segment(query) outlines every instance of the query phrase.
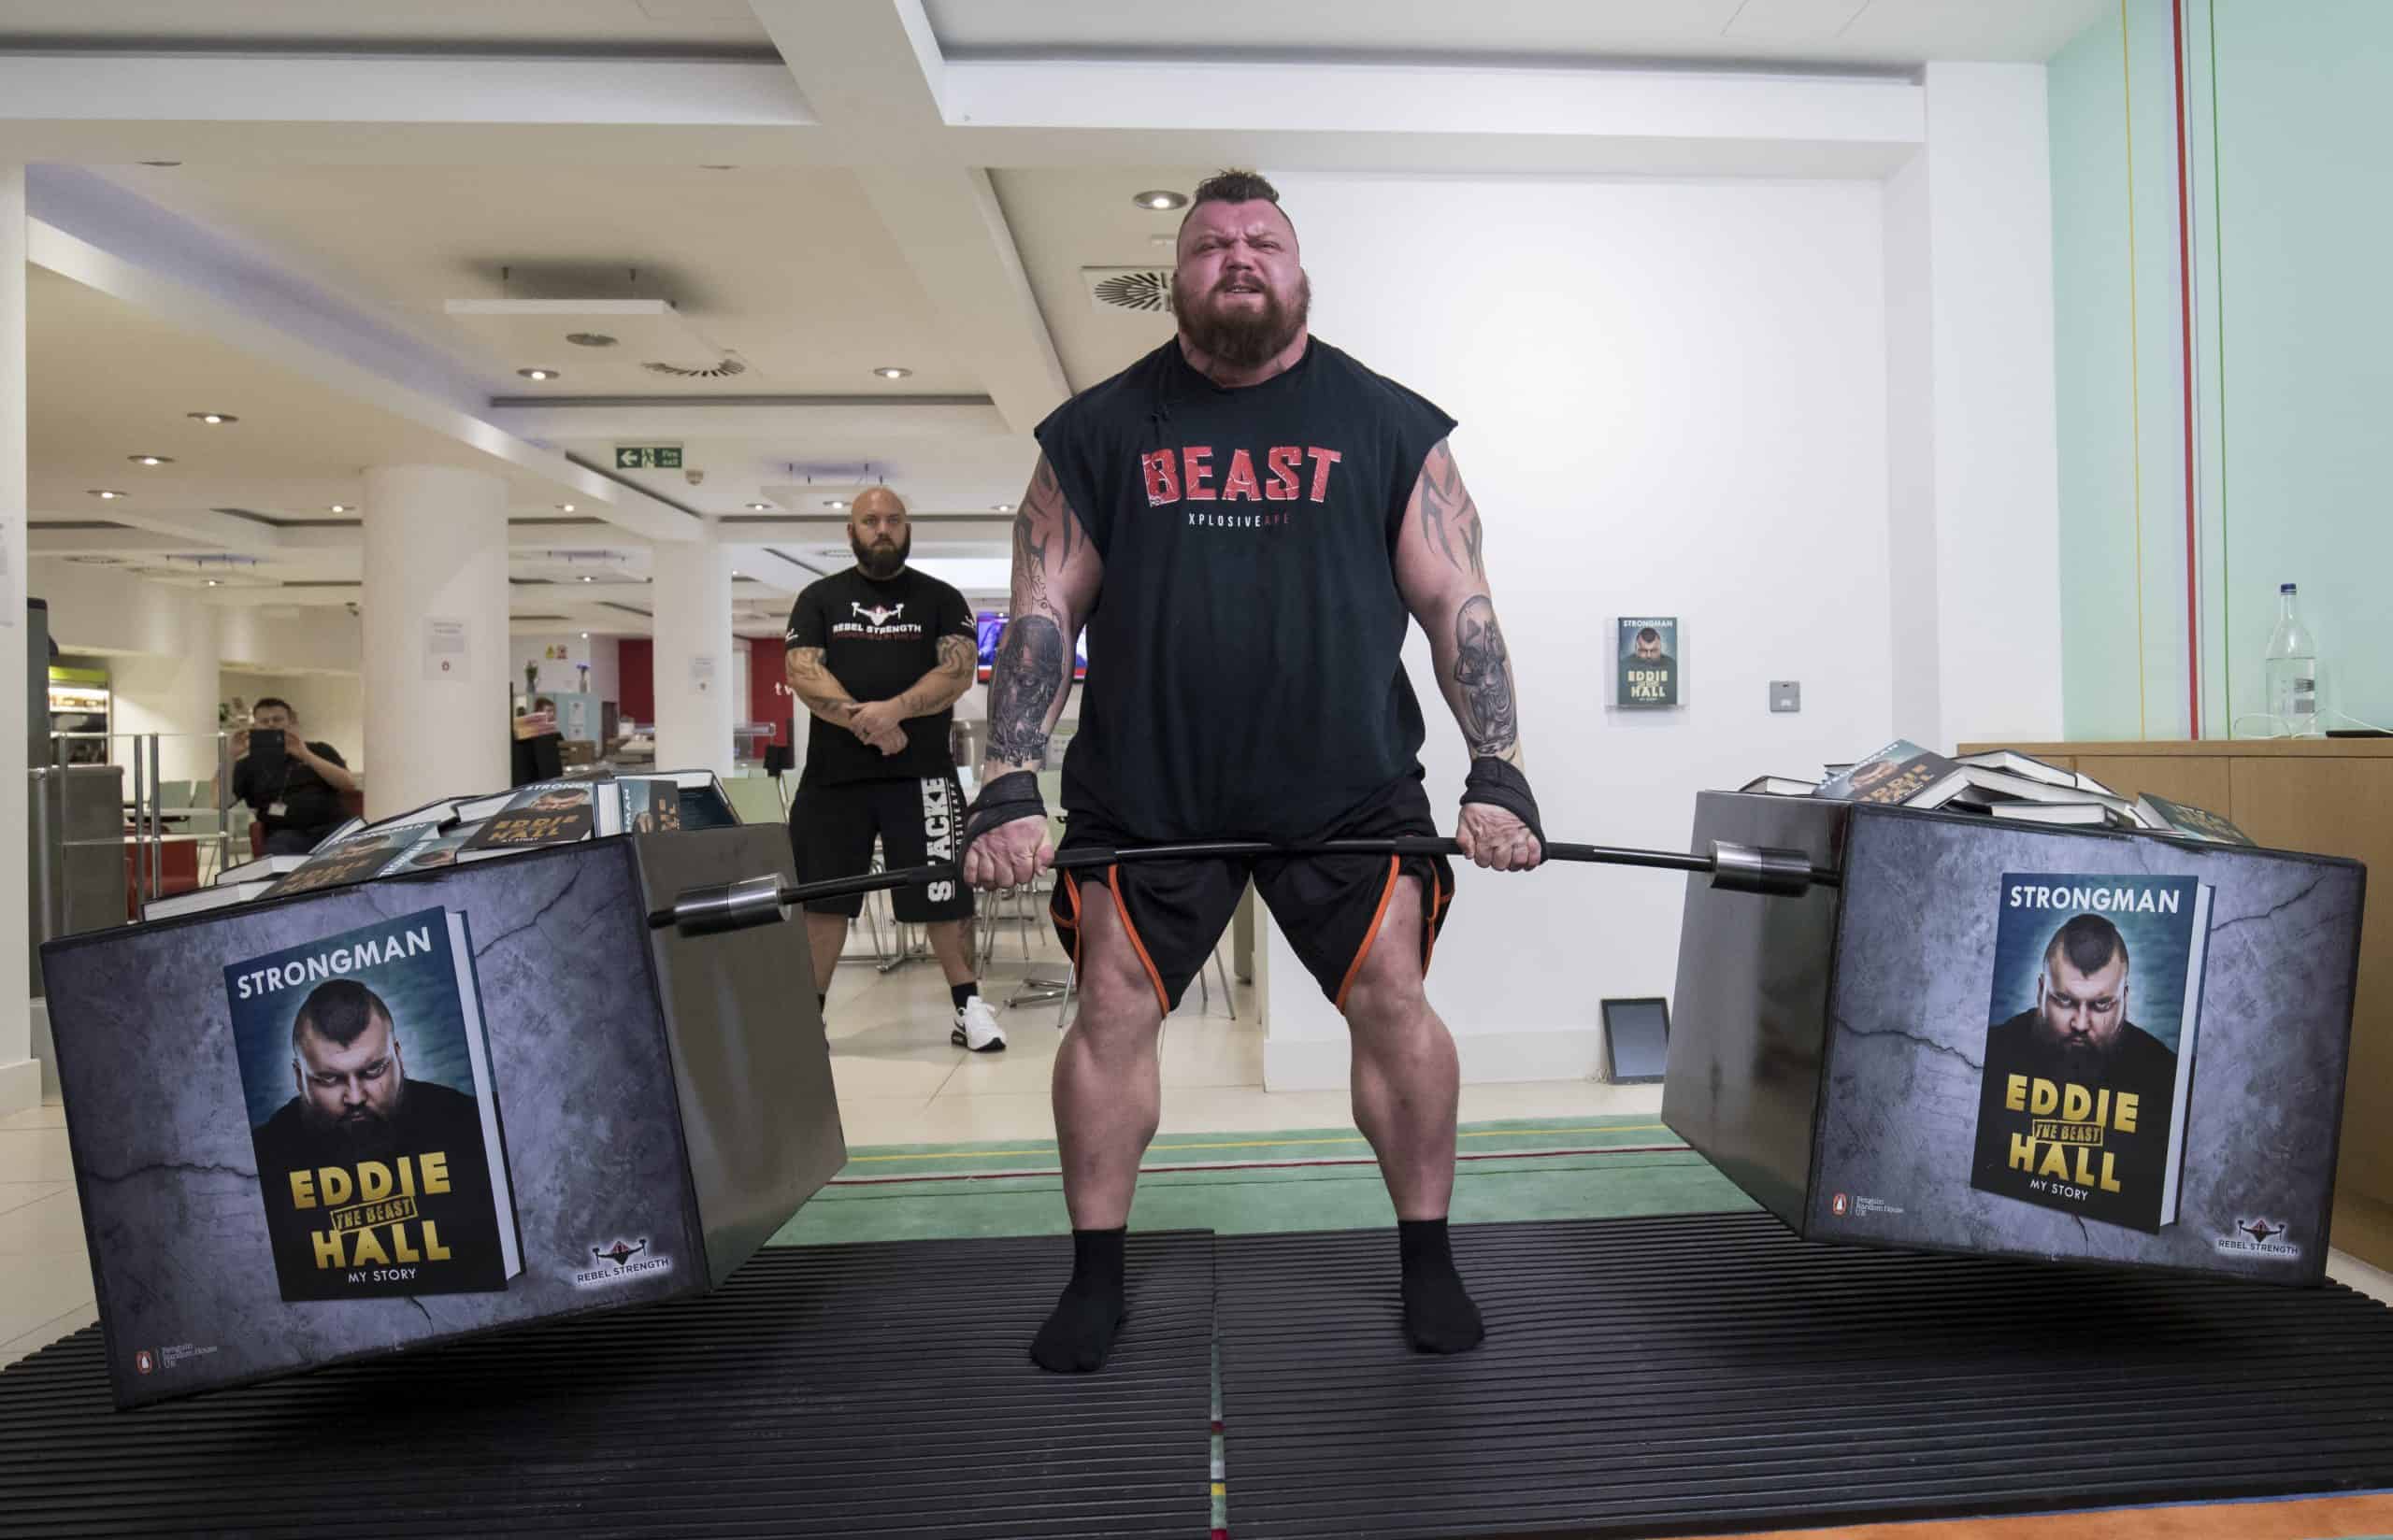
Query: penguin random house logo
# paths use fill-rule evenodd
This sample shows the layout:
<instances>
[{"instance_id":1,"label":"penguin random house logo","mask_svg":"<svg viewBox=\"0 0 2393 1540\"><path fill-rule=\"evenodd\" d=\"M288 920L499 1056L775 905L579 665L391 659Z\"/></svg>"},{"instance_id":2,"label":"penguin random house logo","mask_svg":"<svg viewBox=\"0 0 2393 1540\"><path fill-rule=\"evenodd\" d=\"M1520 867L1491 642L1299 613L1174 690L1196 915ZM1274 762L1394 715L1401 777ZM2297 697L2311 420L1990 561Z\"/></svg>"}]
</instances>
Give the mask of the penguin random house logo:
<instances>
[{"instance_id":1,"label":"penguin random house logo","mask_svg":"<svg viewBox=\"0 0 2393 1540\"><path fill-rule=\"evenodd\" d=\"M1831 1213L1834 1217L1842 1218L1847 1214L1849 1206L1849 1199L1846 1193L1840 1191L1833 1195L1830 1206Z\"/></svg>"},{"instance_id":2,"label":"penguin random house logo","mask_svg":"<svg viewBox=\"0 0 2393 1540\"><path fill-rule=\"evenodd\" d=\"M2301 1257L2304 1248L2286 1239L2289 1227L2261 1219L2238 1219L2230 1232L2213 1236L2214 1249L2221 1254L2291 1261Z\"/></svg>"},{"instance_id":3,"label":"penguin random house logo","mask_svg":"<svg viewBox=\"0 0 2393 1540\"><path fill-rule=\"evenodd\" d=\"M218 1349L213 1346L202 1347L189 1343L167 1346L156 1350L146 1348L136 1349L135 1356L135 1367L138 1375L149 1376L161 1371L171 1369L189 1360L213 1355Z\"/></svg>"},{"instance_id":4,"label":"penguin random house logo","mask_svg":"<svg viewBox=\"0 0 2393 1540\"><path fill-rule=\"evenodd\" d=\"M1835 1218L1864 1219L1878 1215L1899 1217L1905 1212L1901 1207L1874 1197L1856 1197L1841 1191L1833 1193L1829 1206L1830 1215Z\"/></svg>"},{"instance_id":5,"label":"penguin random house logo","mask_svg":"<svg viewBox=\"0 0 2393 1540\"><path fill-rule=\"evenodd\" d=\"M605 1247L594 1245L589 1249L595 1263L586 1270L575 1273L572 1282L578 1287L601 1286L617 1282L639 1274L671 1270L671 1259L650 1253L647 1237L628 1241L619 1237Z\"/></svg>"}]
</instances>

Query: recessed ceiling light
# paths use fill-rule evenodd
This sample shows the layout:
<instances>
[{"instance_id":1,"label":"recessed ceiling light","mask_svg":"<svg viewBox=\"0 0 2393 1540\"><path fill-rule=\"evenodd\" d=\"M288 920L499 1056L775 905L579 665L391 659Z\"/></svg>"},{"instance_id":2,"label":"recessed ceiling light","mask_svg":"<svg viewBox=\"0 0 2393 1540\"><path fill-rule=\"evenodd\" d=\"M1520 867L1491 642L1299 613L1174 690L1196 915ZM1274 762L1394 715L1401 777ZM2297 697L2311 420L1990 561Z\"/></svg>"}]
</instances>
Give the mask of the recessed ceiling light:
<instances>
[{"instance_id":1,"label":"recessed ceiling light","mask_svg":"<svg viewBox=\"0 0 2393 1540\"><path fill-rule=\"evenodd\" d=\"M206 579L207 586L213 587L220 586L219 580L213 578Z\"/></svg>"},{"instance_id":2,"label":"recessed ceiling light","mask_svg":"<svg viewBox=\"0 0 2393 1540\"><path fill-rule=\"evenodd\" d=\"M329 511L335 514L345 514L351 511L351 506L336 504L330 506Z\"/></svg>"},{"instance_id":3,"label":"recessed ceiling light","mask_svg":"<svg viewBox=\"0 0 2393 1540\"><path fill-rule=\"evenodd\" d=\"M1134 194L1134 203L1142 207L1156 211L1168 211L1185 207L1188 201L1186 194L1166 190L1148 190Z\"/></svg>"},{"instance_id":4,"label":"recessed ceiling light","mask_svg":"<svg viewBox=\"0 0 2393 1540\"><path fill-rule=\"evenodd\" d=\"M92 489L89 493L104 500L117 500L124 497L128 494L119 490Z\"/></svg>"},{"instance_id":5,"label":"recessed ceiling light","mask_svg":"<svg viewBox=\"0 0 2393 1540\"><path fill-rule=\"evenodd\" d=\"M1000 503L992 506L994 511L1001 513L1010 513L1015 511L1015 505L1009 503Z\"/></svg>"},{"instance_id":6,"label":"recessed ceiling light","mask_svg":"<svg viewBox=\"0 0 2393 1540\"><path fill-rule=\"evenodd\" d=\"M133 463L151 467L174 463L173 458L150 454L140 454L128 457Z\"/></svg>"},{"instance_id":7,"label":"recessed ceiling light","mask_svg":"<svg viewBox=\"0 0 2393 1540\"><path fill-rule=\"evenodd\" d=\"M826 501L826 506L835 510L845 509L848 506L846 501L838 499L831 499Z\"/></svg>"},{"instance_id":8,"label":"recessed ceiling light","mask_svg":"<svg viewBox=\"0 0 2393 1540\"><path fill-rule=\"evenodd\" d=\"M582 632L579 634L580 639L589 639L591 634L587 632Z\"/></svg>"},{"instance_id":9,"label":"recessed ceiling light","mask_svg":"<svg viewBox=\"0 0 2393 1540\"><path fill-rule=\"evenodd\" d=\"M749 511L771 511L774 507L773 504L763 502L751 502L745 506Z\"/></svg>"},{"instance_id":10,"label":"recessed ceiling light","mask_svg":"<svg viewBox=\"0 0 2393 1540\"><path fill-rule=\"evenodd\" d=\"M566 335L565 340L569 344L588 348L606 348L617 345L617 338L609 335L581 332Z\"/></svg>"},{"instance_id":11,"label":"recessed ceiling light","mask_svg":"<svg viewBox=\"0 0 2393 1540\"><path fill-rule=\"evenodd\" d=\"M559 372L552 369L535 367L520 369L516 371L520 377L538 381L543 381L559 378Z\"/></svg>"},{"instance_id":12,"label":"recessed ceiling light","mask_svg":"<svg viewBox=\"0 0 2393 1540\"><path fill-rule=\"evenodd\" d=\"M563 503L555 506L558 511L568 513L574 513L577 509L577 505L570 503Z\"/></svg>"},{"instance_id":13,"label":"recessed ceiling light","mask_svg":"<svg viewBox=\"0 0 2393 1540\"><path fill-rule=\"evenodd\" d=\"M594 576L589 575L582 575L580 580L584 583L590 583L595 581Z\"/></svg>"},{"instance_id":14,"label":"recessed ceiling light","mask_svg":"<svg viewBox=\"0 0 2393 1540\"><path fill-rule=\"evenodd\" d=\"M208 425L220 425L236 422L238 418L229 414L211 412L192 412L186 416Z\"/></svg>"},{"instance_id":15,"label":"recessed ceiling light","mask_svg":"<svg viewBox=\"0 0 2393 1540\"><path fill-rule=\"evenodd\" d=\"M896 366L879 366L872 371L878 376L886 379L896 379L910 377L912 372L910 368Z\"/></svg>"}]
</instances>

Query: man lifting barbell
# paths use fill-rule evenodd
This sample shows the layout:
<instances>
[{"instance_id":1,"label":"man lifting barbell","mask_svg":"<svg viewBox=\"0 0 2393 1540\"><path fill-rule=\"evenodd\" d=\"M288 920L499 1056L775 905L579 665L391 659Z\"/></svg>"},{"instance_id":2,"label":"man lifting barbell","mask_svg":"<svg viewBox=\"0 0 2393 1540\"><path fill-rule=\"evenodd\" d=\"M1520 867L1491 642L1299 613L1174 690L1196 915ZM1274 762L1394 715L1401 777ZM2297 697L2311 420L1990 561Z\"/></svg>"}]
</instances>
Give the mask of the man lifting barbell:
<instances>
[{"instance_id":1,"label":"man lifting barbell","mask_svg":"<svg viewBox=\"0 0 2393 1540\"><path fill-rule=\"evenodd\" d=\"M1483 569L1481 520L1445 442L1454 421L1428 401L1308 335L1309 289L1293 224L1262 177L1233 170L1201 184L1181 228L1173 288L1179 335L1121 374L1076 396L1039 426L1041 458L1015 521L1011 620L994 670L982 794L967 824L966 878L987 889L1027 883L1054 859L1035 774L1068 698L1074 637L1087 625L1092 662L1061 793L1070 820L1063 850L1205 840L1306 841L1435 834L1418 756L1426 727L1400 658L1408 614L1428 635L1437 677L1473 756L1454 837L1477 865L1503 872L1537 866L1543 838L1524 771L1512 673ZM1072 1277L1031 1348L1046 1369L1086 1372L1103 1364L1124 1316L1123 1243L1140 1159L1159 1120L1158 1029L1215 945L1250 876L1291 944L1351 1027L1354 1116L1375 1151L1397 1213L1404 1328L1416 1348L1454 1353L1478 1346L1484 1330L1447 1245L1459 1090L1455 1048L1422 990L1435 939L1452 906L1454 877L1443 856L1337 856L1130 862L1060 872L1053 919L1077 966L1081 1011L1057 1057L1052 1093L1076 1253Z\"/></svg>"}]
</instances>

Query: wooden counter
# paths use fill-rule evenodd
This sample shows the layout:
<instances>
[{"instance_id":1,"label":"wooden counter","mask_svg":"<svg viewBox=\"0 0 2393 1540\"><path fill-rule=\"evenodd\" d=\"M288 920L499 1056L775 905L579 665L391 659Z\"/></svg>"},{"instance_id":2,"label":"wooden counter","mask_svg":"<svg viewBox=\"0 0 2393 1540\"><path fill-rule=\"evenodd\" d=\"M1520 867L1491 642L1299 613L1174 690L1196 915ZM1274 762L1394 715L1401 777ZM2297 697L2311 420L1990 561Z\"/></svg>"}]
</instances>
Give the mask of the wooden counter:
<instances>
[{"instance_id":1,"label":"wooden counter","mask_svg":"<svg viewBox=\"0 0 2393 1540\"><path fill-rule=\"evenodd\" d=\"M2357 859L2376 873L2393 874L2393 739L2224 739L2187 741L1963 744L1962 754L2005 747L2090 775L2125 797L2149 791L2224 815L2263 846ZM2364 920L2337 1182L2333 1244L2379 1267L2393 1269L2393 890L2374 893Z\"/></svg>"}]
</instances>

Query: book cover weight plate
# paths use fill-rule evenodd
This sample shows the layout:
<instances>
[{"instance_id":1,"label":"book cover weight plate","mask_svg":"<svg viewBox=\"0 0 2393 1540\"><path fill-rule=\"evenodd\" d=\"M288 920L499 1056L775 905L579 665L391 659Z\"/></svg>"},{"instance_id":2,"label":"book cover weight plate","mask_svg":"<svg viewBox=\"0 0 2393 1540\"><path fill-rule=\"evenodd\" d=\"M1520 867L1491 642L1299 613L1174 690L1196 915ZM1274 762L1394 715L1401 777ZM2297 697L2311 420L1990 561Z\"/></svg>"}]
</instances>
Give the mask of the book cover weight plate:
<instances>
[{"instance_id":1,"label":"book cover weight plate","mask_svg":"<svg viewBox=\"0 0 2393 1540\"><path fill-rule=\"evenodd\" d=\"M2188 845L2126 833L2058 831L1971 817L1857 807L1849 821L1802 1230L1813 1238L1927 1249L2157 1266L2293 1283L2323 1276L2352 1018L2365 871L2356 863L2288 853ZM2186 1084L2176 1221L2148 1230L1981 1189L1974 1178L1986 1075L2013 1073L1988 1059L1989 1020L2028 1008L2014 993L1996 1005L2003 915L1993 897L2026 873L2053 887L2087 873L2189 880L2212 889L2194 1060ZM2132 1020L2144 1023L2142 996L2129 992Z\"/></svg>"}]
</instances>

